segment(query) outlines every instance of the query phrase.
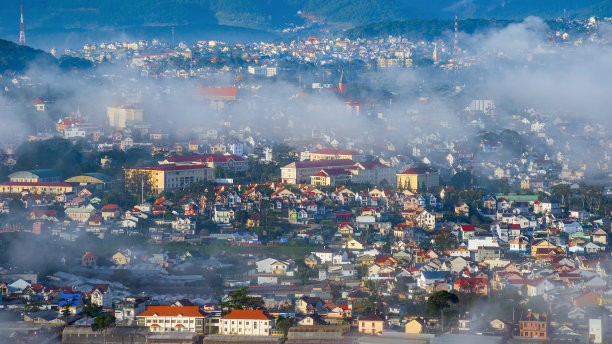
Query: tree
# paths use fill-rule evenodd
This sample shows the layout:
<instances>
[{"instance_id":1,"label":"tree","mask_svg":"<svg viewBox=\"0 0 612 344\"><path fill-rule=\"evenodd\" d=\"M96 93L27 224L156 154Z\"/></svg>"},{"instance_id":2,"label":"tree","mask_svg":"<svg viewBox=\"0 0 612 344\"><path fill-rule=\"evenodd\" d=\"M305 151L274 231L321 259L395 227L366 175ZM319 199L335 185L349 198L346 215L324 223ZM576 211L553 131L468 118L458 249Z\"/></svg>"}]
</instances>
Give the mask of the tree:
<instances>
[{"instance_id":1,"label":"tree","mask_svg":"<svg viewBox=\"0 0 612 344\"><path fill-rule=\"evenodd\" d=\"M286 338L289 329L292 325L291 318L280 317L279 318L276 322L275 326L276 330L281 331Z\"/></svg>"},{"instance_id":2,"label":"tree","mask_svg":"<svg viewBox=\"0 0 612 344\"><path fill-rule=\"evenodd\" d=\"M147 198L153 195L153 189L154 183L153 179L152 174L147 171L129 169L125 171L125 189L127 192L140 198L141 197Z\"/></svg>"},{"instance_id":3,"label":"tree","mask_svg":"<svg viewBox=\"0 0 612 344\"><path fill-rule=\"evenodd\" d=\"M70 308L73 302L73 297L64 297L60 299L60 303L61 302L65 303L60 307L62 315L65 317L66 325L68 325L68 317L70 316L71 312Z\"/></svg>"},{"instance_id":4,"label":"tree","mask_svg":"<svg viewBox=\"0 0 612 344\"><path fill-rule=\"evenodd\" d=\"M106 339L107 329L115 326L116 322L115 317L111 314L107 313L103 313L96 316L91 326L92 330L96 332L104 332L104 341L106 344Z\"/></svg>"},{"instance_id":5,"label":"tree","mask_svg":"<svg viewBox=\"0 0 612 344\"><path fill-rule=\"evenodd\" d=\"M95 304L91 303L91 301L84 306L82 310L82 314L85 316L86 320L85 324L87 325L88 324L88 320L89 318L93 318L97 315L98 315L101 310L101 307Z\"/></svg>"},{"instance_id":6,"label":"tree","mask_svg":"<svg viewBox=\"0 0 612 344\"><path fill-rule=\"evenodd\" d=\"M442 290L434 293L428 298L426 305L427 309L433 314L440 312L441 318L441 327L442 331L444 330L443 313L446 308L450 307L451 303L455 304L459 302L459 298L454 294L447 291Z\"/></svg>"},{"instance_id":7,"label":"tree","mask_svg":"<svg viewBox=\"0 0 612 344\"><path fill-rule=\"evenodd\" d=\"M250 290L246 287L242 287L229 293L227 299L220 303L220 307L226 312L228 313L232 310L260 310L264 309L263 300L259 297L253 297L249 296Z\"/></svg>"},{"instance_id":8,"label":"tree","mask_svg":"<svg viewBox=\"0 0 612 344\"><path fill-rule=\"evenodd\" d=\"M27 313L35 313L40 311L41 310L41 306L40 302L29 302L31 303L27 303L24 307L24 312Z\"/></svg>"}]
</instances>

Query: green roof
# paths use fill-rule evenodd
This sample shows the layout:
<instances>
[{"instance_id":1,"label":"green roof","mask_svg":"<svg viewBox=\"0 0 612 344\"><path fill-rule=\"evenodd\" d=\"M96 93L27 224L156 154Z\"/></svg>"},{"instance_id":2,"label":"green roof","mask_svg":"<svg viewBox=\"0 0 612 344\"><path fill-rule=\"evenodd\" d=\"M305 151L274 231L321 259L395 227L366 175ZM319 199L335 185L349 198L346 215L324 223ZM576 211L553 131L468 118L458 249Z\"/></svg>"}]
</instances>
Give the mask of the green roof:
<instances>
[{"instance_id":1,"label":"green roof","mask_svg":"<svg viewBox=\"0 0 612 344\"><path fill-rule=\"evenodd\" d=\"M521 202L534 202L538 200L538 195L529 195L509 194L506 195L502 194L498 194L497 193L496 198L498 198L502 197L514 202L518 201Z\"/></svg>"},{"instance_id":2,"label":"green roof","mask_svg":"<svg viewBox=\"0 0 612 344\"><path fill-rule=\"evenodd\" d=\"M40 178L59 177L60 175L61 174L57 171L52 169L36 169L38 170L20 171L16 172L9 175L9 178L15 178L32 177L30 176L35 175Z\"/></svg>"}]
</instances>

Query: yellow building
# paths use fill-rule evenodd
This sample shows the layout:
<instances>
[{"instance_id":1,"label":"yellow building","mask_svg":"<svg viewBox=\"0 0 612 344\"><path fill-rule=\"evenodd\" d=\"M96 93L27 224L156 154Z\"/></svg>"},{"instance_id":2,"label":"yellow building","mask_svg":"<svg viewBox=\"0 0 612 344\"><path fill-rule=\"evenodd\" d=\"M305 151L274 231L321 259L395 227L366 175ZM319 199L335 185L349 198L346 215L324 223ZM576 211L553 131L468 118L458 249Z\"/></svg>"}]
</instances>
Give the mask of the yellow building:
<instances>
[{"instance_id":1,"label":"yellow building","mask_svg":"<svg viewBox=\"0 0 612 344\"><path fill-rule=\"evenodd\" d=\"M378 315L373 314L359 317L357 323L358 321L358 329L359 333L362 333L376 335L382 335L384 327L384 320Z\"/></svg>"},{"instance_id":2,"label":"yellow building","mask_svg":"<svg viewBox=\"0 0 612 344\"><path fill-rule=\"evenodd\" d=\"M115 265L120 266L126 265L131 263L131 257L127 254L125 254L121 252L117 252L112 256L112 260Z\"/></svg>"},{"instance_id":3,"label":"yellow building","mask_svg":"<svg viewBox=\"0 0 612 344\"><path fill-rule=\"evenodd\" d=\"M439 172L431 168L427 167L416 167L407 170L401 173L396 174L397 180L397 188L403 189L406 188L415 191L418 189L426 189L431 191L439 186Z\"/></svg>"},{"instance_id":4,"label":"yellow building","mask_svg":"<svg viewBox=\"0 0 612 344\"><path fill-rule=\"evenodd\" d=\"M134 177L139 173L148 173L150 182L151 182L153 191L160 193L169 190L177 190L189 187L192 184L202 181L210 181L214 180L214 170L209 167L201 165L183 165L179 166L165 165L167 166L145 167L133 167L126 170L126 179L130 179Z\"/></svg>"},{"instance_id":5,"label":"yellow building","mask_svg":"<svg viewBox=\"0 0 612 344\"><path fill-rule=\"evenodd\" d=\"M136 121L143 121L143 110L134 107L129 105L121 105L119 106L115 106L107 107L108 124L112 127L119 129L125 129L128 123Z\"/></svg>"},{"instance_id":6,"label":"yellow building","mask_svg":"<svg viewBox=\"0 0 612 344\"><path fill-rule=\"evenodd\" d=\"M0 185L0 193L5 194L15 194L20 193L26 190L33 194L38 194L59 195L67 193L73 192L73 188L71 184L65 183L57 183L35 182L5 182Z\"/></svg>"},{"instance_id":7,"label":"yellow building","mask_svg":"<svg viewBox=\"0 0 612 344\"><path fill-rule=\"evenodd\" d=\"M310 161L327 160L334 160L347 159L355 161L361 161L363 157L360 153L353 151L349 150L331 149L320 149L310 154Z\"/></svg>"},{"instance_id":8,"label":"yellow building","mask_svg":"<svg viewBox=\"0 0 612 344\"><path fill-rule=\"evenodd\" d=\"M419 334L423 333L425 327L423 318L416 318L406 323L405 328L405 333L408 334Z\"/></svg>"}]
</instances>

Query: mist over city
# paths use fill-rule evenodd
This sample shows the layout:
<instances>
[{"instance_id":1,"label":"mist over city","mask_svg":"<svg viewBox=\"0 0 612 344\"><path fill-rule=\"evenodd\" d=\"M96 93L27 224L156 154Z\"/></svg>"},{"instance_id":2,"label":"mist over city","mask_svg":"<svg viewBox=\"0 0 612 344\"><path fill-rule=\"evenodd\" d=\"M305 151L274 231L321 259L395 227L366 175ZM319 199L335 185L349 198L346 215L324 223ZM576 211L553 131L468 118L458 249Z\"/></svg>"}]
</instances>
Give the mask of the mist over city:
<instances>
[{"instance_id":1,"label":"mist over city","mask_svg":"<svg viewBox=\"0 0 612 344\"><path fill-rule=\"evenodd\" d=\"M612 0L474 1L354 0L145 0L139 1L7 0L0 12L0 316L0 343L288 343L612 343L612 330L608 325L612 303L611 259L612 173Z\"/></svg>"}]
</instances>

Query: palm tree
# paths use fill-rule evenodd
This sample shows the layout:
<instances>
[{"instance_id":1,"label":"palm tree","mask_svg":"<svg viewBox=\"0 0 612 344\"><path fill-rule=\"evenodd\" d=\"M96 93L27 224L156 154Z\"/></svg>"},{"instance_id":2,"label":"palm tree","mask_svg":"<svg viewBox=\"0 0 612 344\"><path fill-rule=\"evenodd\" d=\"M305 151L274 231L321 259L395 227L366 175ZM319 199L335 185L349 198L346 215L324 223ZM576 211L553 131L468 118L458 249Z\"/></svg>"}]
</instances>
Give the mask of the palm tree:
<instances>
[{"instance_id":1,"label":"palm tree","mask_svg":"<svg viewBox=\"0 0 612 344\"><path fill-rule=\"evenodd\" d=\"M115 326L115 321L116 321L115 317L111 314L107 313L103 313L96 316L91 326L92 330L96 332L100 332L103 331L104 343L106 343L106 339L107 329Z\"/></svg>"},{"instance_id":2,"label":"palm tree","mask_svg":"<svg viewBox=\"0 0 612 344\"><path fill-rule=\"evenodd\" d=\"M100 313L101 307L95 304L91 303L91 301L90 301L83 307L82 312L86 319L85 325L87 326L88 324L88 320L89 318L93 318L98 314Z\"/></svg>"}]
</instances>

